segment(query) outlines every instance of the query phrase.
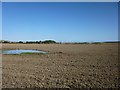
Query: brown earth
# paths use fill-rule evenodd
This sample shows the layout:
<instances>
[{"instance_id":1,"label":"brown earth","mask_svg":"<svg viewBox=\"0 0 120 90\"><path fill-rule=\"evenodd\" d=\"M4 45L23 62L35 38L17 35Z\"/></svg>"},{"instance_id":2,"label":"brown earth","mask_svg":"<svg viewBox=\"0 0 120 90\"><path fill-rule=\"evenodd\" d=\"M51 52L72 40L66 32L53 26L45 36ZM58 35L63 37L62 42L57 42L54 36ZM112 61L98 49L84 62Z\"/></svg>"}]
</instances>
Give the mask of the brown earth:
<instances>
[{"instance_id":1,"label":"brown earth","mask_svg":"<svg viewBox=\"0 0 120 90\"><path fill-rule=\"evenodd\" d=\"M2 47L3 50L8 49L32 49L43 50L48 52L48 54L32 54L12 55L2 55L2 84L3 88L26 88L24 87L31 88L39 87L42 88L42 87L49 88L79 88L83 87L100 88L117 88L118 86L118 44L114 44L111 43L107 44L3 44Z\"/></svg>"}]
</instances>

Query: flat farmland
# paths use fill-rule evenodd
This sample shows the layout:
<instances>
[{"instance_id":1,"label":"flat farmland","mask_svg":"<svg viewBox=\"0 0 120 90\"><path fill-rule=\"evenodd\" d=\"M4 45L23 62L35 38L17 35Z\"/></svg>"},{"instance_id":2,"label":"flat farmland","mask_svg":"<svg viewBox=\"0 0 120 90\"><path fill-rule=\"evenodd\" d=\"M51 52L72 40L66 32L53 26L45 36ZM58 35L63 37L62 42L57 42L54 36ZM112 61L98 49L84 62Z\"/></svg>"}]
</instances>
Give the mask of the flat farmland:
<instances>
[{"instance_id":1,"label":"flat farmland","mask_svg":"<svg viewBox=\"0 0 120 90\"><path fill-rule=\"evenodd\" d=\"M118 44L116 43L106 43L104 44L2 44L2 50L21 49L29 49L42 50L48 52L47 54L30 54L10 55L2 55L2 84L3 88L44 88L42 87L49 88L83 88L81 87L87 88L91 87L92 88L117 88L118 86Z\"/></svg>"}]
</instances>

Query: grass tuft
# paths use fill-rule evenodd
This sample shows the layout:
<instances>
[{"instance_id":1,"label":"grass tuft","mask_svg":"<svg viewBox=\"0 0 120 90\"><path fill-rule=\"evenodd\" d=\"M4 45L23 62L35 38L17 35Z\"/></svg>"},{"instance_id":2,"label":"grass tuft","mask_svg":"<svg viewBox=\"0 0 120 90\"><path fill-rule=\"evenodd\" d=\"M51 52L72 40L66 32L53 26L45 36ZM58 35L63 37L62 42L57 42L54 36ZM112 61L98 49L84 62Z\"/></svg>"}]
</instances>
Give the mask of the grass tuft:
<instances>
[{"instance_id":1,"label":"grass tuft","mask_svg":"<svg viewBox=\"0 0 120 90\"><path fill-rule=\"evenodd\" d=\"M44 53L36 52L24 52L22 53L20 54L42 54Z\"/></svg>"}]
</instances>

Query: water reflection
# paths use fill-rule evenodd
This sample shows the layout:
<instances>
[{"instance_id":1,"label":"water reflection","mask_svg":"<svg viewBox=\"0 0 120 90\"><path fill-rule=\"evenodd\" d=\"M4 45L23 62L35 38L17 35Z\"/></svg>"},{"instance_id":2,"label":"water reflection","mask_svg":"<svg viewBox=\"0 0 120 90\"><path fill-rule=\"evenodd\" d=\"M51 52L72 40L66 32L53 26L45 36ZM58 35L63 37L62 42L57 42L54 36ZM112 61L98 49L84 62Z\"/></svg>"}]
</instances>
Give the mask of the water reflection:
<instances>
[{"instance_id":1,"label":"water reflection","mask_svg":"<svg viewBox=\"0 0 120 90\"><path fill-rule=\"evenodd\" d=\"M2 50L1 52L0 50L0 54L26 54L39 53L46 54L48 52L37 50Z\"/></svg>"}]
</instances>

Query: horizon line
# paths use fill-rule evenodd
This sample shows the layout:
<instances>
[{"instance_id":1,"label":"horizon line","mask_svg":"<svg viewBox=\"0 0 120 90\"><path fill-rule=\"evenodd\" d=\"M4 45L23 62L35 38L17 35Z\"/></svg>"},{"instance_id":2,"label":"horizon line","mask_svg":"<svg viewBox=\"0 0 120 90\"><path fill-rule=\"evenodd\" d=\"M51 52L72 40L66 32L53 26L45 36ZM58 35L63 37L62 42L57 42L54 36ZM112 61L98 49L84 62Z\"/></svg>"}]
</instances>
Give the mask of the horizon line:
<instances>
[{"instance_id":1,"label":"horizon line","mask_svg":"<svg viewBox=\"0 0 120 90\"><path fill-rule=\"evenodd\" d=\"M59 41L51 39L46 39L49 40L56 41L58 43L62 43L60 42L65 43L82 43L86 42L90 43L95 42L120 42L120 40L111 40L99 41ZM37 42L42 41L47 41L45 40L24 40L26 41L22 40L15 41L11 40L0 40L1 41L16 42L21 42L19 41L26 42L34 42L39 41Z\"/></svg>"}]
</instances>

